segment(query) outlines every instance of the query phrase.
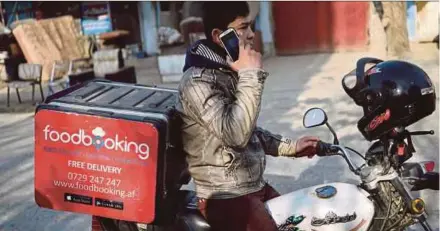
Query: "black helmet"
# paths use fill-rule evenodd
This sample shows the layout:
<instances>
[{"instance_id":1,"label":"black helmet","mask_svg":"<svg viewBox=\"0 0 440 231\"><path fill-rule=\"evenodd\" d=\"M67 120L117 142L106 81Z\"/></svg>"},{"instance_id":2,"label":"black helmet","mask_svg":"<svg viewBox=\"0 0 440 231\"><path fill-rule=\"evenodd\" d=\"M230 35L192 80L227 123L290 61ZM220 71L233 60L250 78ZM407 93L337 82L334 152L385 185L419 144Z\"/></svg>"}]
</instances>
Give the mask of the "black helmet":
<instances>
[{"instance_id":1,"label":"black helmet","mask_svg":"<svg viewBox=\"0 0 440 231\"><path fill-rule=\"evenodd\" d=\"M402 61L385 61L373 58L363 58L357 61L356 69L345 76L342 81L342 85L346 93L354 100L357 105L363 107L364 115L358 122L358 128L364 137L370 141L378 139L396 127L406 127L431 114L435 111L436 98L435 89L428 75L419 67L413 64ZM347 86L348 76L356 76L356 83L351 87ZM365 68L368 63L374 65L365 72Z\"/></svg>"}]
</instances>

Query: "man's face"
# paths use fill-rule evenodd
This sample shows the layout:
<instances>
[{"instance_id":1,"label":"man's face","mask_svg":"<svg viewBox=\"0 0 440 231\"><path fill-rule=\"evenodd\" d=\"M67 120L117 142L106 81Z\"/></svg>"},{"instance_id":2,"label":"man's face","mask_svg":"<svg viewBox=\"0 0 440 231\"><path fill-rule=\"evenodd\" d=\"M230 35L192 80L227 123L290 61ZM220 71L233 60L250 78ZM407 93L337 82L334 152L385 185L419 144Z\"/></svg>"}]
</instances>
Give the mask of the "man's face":
<instances>
[{"instance_id":1,"label":"man's face","mask_svg":"<svg viewBox=\"0 0 440 231\"><path fill-rule=\"evenodd\" d=\"M254 36L254 32L252 31L251 24L251 20L250 16L246 16L248 17L237 17L233 22L229 23L227 27L230 28L234 28L238 35L239 36L241 36L246 39L245 43L253 45ZM212 33L213 33L212 36L215 42L221 46L222 46L221 42L220 41L219 36L223 31L216 29L214 29Z\"/></svg>"},{"instance_id":2,"label":"man's face","mask_svg":"<svg viewBox=\"0 0 440 231\"><path fill-rule=\"evenodd\" d=\"M234 28L239 36L241 36L246 39L245 43L253 45L254 36L254 32L252 30L251 26L252 22L249 15L246 17L237 17L234 21L229 24L228 23L228 28Z\"/></svg>"}]
</instances>

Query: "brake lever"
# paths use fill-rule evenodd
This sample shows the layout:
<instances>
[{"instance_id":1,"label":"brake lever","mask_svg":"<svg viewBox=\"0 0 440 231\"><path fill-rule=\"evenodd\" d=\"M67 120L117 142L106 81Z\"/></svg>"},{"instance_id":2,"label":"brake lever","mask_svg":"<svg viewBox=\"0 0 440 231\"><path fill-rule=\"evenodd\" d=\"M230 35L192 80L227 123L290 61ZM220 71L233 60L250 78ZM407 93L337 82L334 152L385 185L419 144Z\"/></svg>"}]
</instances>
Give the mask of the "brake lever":
<instances>
[{"instance_id":1,"label":"brake lever","mask_svg":"<svg viewBox=\"0 0 440 231\"><path fill-rule=\"evenodd\" d=\"M360 168L356 168L358 167L352 163L348 156L348 154L343 150L342 150L336 145L329 144L321 141L318 141L317 148L317 155L320 156L340 156L344 158L344 159L347 163L349 168L354 174L359 175L360 175Z\"/></svg>"}]
</instances>

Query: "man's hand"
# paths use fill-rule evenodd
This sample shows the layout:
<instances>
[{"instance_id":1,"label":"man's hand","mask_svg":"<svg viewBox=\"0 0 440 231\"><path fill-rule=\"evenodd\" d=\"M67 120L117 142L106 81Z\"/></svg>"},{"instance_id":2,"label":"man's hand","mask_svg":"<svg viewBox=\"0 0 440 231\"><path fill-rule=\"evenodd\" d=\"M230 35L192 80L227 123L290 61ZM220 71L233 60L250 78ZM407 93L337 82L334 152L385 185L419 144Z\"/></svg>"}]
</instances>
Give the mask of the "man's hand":
<instances>
[{"instance_id":1,"label":"man's hand","mask_svg":"<svg viewBox=\"0 0 440 231\"><path fill-rule=\"evenodd\" d=\"M296 152L295 156L298 157L302 157L307 156L310 158L312 158L317 152L317 143L320 139L318 137L308 136L304 136L306 137L302 137L296 141Z\"/></svg>"},{"instance_id":2,"label":"man's hand","mask_svg":"<svg viewBox=\"0 0 440 231\"><path fill-rule=\"evenodd\" d=\"M227 57L227 61L230 66L233 70L238 72L238 71L246 69L262 68L262 58L260 53L253 50L251 44L247 43L244 37L240 36L239 41L239 55L238 60L234 61L233 63L229 56Z\"/></svg>"}]
</instances>

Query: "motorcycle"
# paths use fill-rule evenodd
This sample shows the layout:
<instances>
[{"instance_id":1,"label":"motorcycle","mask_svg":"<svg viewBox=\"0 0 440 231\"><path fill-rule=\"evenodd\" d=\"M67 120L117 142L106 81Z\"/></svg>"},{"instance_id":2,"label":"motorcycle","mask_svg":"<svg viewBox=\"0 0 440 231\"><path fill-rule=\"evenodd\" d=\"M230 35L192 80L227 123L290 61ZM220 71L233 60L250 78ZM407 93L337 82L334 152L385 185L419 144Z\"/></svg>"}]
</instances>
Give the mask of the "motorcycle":
<instances>
[{"instance_id":1,"label":"motorcycle","mask_svg":"<svg viewBox=\"0 0 440 231\"><path fill-rule=\"evenodd\" d=\"M372 144L364 156L352 148L340 145L336 133L328 123L325 111L319 108L312 108L305 113L303 124L307 128L326 125L332 133L334 138L333 144L320 142L318 154L328 156L337 155L343 157L346 161L350 170L359 177L362 183L358 185L343 183L335 183L319 185L299 190L279 197L266 202L268 209L277 223L284 227L294 224L298 229L281 229L285 230L315 230L319 231L336 230L375 230L402 230L416 223L420 224L425 231L433 230L427 221L426 207L424 201L420 198L414 198L410 192L427 189L438 190L439 180L437 172L433 172L434 165L432 161L417 163L405 163L415 151L410 136L434 134L434 131L426 131L410 132L403 128L397 128L387 137ZM366 162L359 167L355 165L349 153L356 153ZM301 223L295 224L295 221L300 217ZM408 139L408 144L403 140Z\"/></svg>"},{"instance_id":2,"label":"motorcycle","mask_svg":"<svg viewBox=\"0 0 440 231\"><path fill-rule=\"evenodd\" d=\"M433 231L427 220L426 205L422 199L413 197L410 191L418 191L427 189L438 190L439 184L438 172L433 172L435 163L431 161L421 162L407 162L415 151L410 136L421 135L433 135L434 131L422 131L410 132L403 128L396 128L385 138L372 144L364 156L354 149L341 145L335 132L328 122L326 112L319 108L310 108L303 117L303 127L310 128L326 125L334 137L333 143L318 142L318 156L340 156L344 158L350 170L362 180L359 185L338 182L318 185L302 189L277 197L266 202L266 207L278 226L279 230L286 231L312 230L317 231L343 230L352 231L399 231L417 223L422 226L425 231ZM193 191L178 189L176 193L176 211L170 225L163 226L151 225L122 221L99 217L92 218L96 227L99 226L101 230L140 231L190 230L205 231L211 230L209 225L197 210L197 199ZM350 153L358 154L366 162L358 167L354 163Z\"/></svg>"}]
</instances>

